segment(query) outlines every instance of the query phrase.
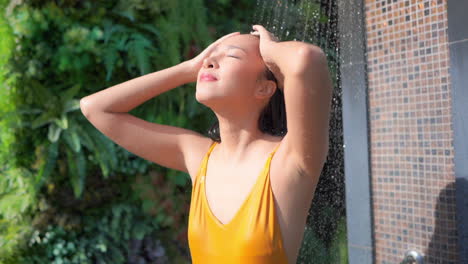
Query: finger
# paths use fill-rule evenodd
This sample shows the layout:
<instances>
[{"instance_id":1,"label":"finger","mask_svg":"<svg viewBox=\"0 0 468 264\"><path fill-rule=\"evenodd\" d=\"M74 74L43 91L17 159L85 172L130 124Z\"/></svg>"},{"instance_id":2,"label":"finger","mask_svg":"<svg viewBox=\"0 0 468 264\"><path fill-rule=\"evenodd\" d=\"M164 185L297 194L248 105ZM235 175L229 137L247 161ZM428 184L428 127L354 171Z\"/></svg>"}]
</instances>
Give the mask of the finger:
<instances>
[{"instance_id":1,"label":"finger","mask_svg":"<svg viewBox=\"0 0 468 264\"><path fill-rule=\"evenodd\" d=\"M273 38L270 32L266 30L263 26L259 25L253 25L252 27L253 29L258 31L259 33L261 38L265 38L271 40L273 40Z\"/></svg>"},{"instance_id":2,"label":"finger","mask_svg":"<svg viewBox=\"0 0 468 264\"><path fill-rule=\"evenodd\" d=\"M258 31L261 32L268 32L268 30L264 27L261 25L253 25L252 27L253 29Z\"/></svg>"}]
</instances>

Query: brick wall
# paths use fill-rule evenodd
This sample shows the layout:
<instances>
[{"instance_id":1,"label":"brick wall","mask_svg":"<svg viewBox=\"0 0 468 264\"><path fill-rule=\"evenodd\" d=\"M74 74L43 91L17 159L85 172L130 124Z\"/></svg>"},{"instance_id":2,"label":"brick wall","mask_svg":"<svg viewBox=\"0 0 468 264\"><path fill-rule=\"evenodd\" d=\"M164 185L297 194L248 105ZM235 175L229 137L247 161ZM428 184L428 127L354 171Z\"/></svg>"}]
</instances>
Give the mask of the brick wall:
<instances>
[{"instance_id":1,"label":"brick wall","mask_svg":"<svg viewBox=\"0 0 468 264\"><path fill-rule=\"evenodd\" d=\"M451 103L447 26L447 0L365 0L365 11L367 46L370 146L375 247L376 263L400 263L407 249L417 250L425 255L425 263L456 263L457 234L456 234L453 159L454 155L452 142Z\"/></svg>"}]
</instances>

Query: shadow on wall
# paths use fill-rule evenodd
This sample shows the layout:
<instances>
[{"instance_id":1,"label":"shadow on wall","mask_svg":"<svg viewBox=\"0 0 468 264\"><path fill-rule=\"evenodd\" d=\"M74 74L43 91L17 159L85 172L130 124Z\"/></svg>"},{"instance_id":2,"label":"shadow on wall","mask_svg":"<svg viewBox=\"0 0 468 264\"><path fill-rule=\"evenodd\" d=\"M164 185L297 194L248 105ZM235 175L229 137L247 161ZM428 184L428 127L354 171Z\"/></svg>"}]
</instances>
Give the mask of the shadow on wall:
<instances>
[{"instance_id":1,"label":"shadow on wall","mask_svg":"<svg viewBox=\"0 0 468 264\"><path fill-rule=\"evenodd\" d=\"M436 207L434 211L435 223L433 232L430 243L424 253L424 263L441 263L454 264L458 263L457 258L458 249L457 236L457 226L456 205L455 187L456 185L454 181L445 186L445 188L440 191L437 201ZM464 190L468 189L468 181L461 179L457 179L457 186L460 190ZM427 222L426 226L421 230L430 232L432 227Z\"/></svg>"}]
</instances>

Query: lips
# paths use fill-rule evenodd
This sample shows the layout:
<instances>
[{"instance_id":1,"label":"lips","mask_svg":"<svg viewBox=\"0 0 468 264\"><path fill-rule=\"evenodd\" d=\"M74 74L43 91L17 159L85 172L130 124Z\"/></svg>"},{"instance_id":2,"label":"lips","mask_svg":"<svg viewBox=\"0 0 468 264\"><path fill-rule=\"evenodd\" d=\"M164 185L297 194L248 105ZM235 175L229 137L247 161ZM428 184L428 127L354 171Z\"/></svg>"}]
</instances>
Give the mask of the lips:
<instances>
[{"instance_id":1,"label":"lips","mask_svg":"<svg viewBox=\"0 0 468 264\"><path fill-rule=\"evenodd\" d=\"M200 80L203 81L216 81L217 79L214 75L207 73L203 73L202 75L201 73Z\"/></svg>"}]
</instances>

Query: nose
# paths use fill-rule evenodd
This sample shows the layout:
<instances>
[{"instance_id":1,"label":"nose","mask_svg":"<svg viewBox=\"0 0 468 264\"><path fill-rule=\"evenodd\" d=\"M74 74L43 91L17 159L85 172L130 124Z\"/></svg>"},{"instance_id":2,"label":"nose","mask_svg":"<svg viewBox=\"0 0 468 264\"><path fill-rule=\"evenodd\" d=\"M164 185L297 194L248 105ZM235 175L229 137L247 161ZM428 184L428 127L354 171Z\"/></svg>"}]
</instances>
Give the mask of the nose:
<instances>
[{"instance_id":1,"label":"nose","mask_svg":"<svg viewBox=\"0 0 468 264\"><path fill-rule=\"evenodd\" d=\"M206 58L205 58L203 62L203 67L206 68L218 68L219 65L218 65L216 60L211 56L210 56Z\"/></svg>"}]
</instances>

